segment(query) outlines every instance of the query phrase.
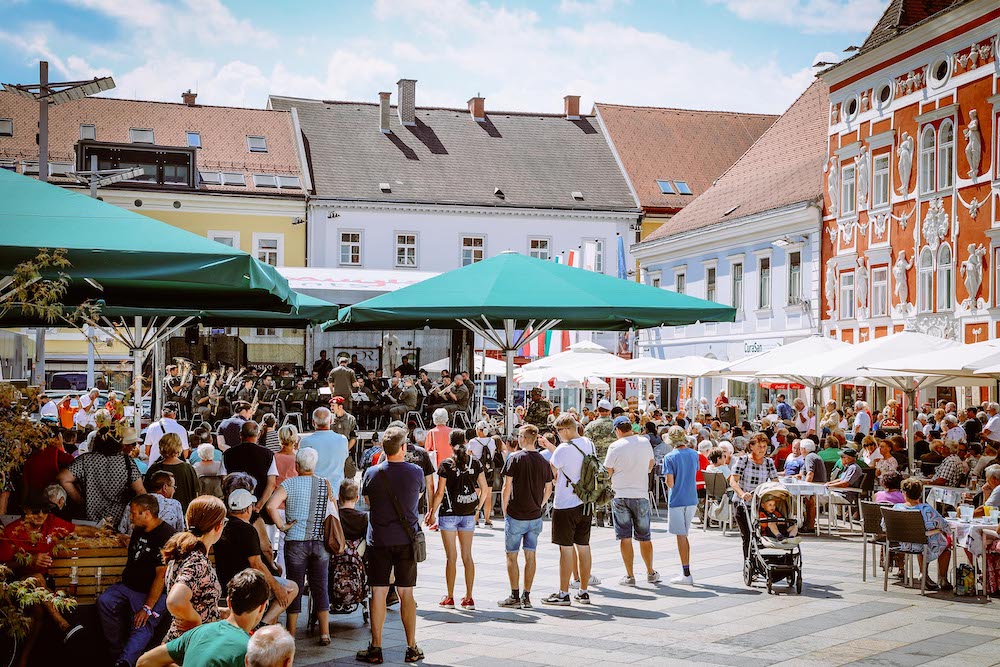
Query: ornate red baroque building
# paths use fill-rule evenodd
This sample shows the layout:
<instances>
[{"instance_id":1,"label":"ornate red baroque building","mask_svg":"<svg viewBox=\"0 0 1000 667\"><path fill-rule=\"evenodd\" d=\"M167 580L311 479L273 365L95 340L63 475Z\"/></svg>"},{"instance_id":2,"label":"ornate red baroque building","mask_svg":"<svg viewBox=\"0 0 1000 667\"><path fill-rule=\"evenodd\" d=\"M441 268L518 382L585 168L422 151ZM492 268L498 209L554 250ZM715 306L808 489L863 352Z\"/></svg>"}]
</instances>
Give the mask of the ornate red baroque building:
<instances>
[{"instance_id":1,"label":"ornate red baroque building","mask_svg":"<svg viewBox=\"0 0 1000 667\"><path fill-rule=\"evenodd\" d=\"M1000 67L997 57L1000 5L994 0L894 0L855 55L820 73L830 88L829 151L825 168L821 286L823 333L853 343L908 328L970 343L1000 337L1000 211L996 202L1000 187L998 132L1000 105L997 84Z\"/></svg>"}]
</instances>

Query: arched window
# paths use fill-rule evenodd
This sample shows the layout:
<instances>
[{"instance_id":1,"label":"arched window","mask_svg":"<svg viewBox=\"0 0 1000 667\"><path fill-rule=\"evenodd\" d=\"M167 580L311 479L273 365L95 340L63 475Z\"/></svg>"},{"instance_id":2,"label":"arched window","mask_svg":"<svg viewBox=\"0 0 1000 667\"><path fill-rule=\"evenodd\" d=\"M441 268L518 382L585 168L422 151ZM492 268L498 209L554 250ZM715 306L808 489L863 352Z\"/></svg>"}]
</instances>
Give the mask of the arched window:
<instances>
[{"instance_id":1,"label":"arched window","mask_svg":"<svg viewBox=\"0 0 1000 667\"><path fill-rule=\"evenodd\" d=\"M949 245L943 245L939 248L938 255L937 278L937 312L949 312L953 307L953 295L954 291L953 278L952 255Z\"/></svg>"},{"instance_id":2,"label":"arched window","mask_svg":"<svg viewBox=\"0 0 1000 667\"><path fill-rule=\"evenodd\" d=\"M918 307L921 312L929 312L933 310L934 298L933 280L934 276L933 257L932 253L929 248L925 248L921 253L918 269Z\"/></svg>"},{"instance_id":3,"label":"arched window","mask_svg":"<svg viewBox=\"0 0 1000 667\"><path fill-rule=\"evenodd\" d=\"M941 125L939 130L938 167L939 171L938 182L938 189L953 188L955 177L954 152L954 128L953 123L949 120L945 120Z\"/></svg>"},{"instance_id":4,"label":"arched window","mask_svg":"<svg viewBox=\"0 0 1000 667\"><path fill-rule=\"evenodd\" d=\"M927 126L921 136L919 154L919 187L921 193L927 193L935 191L935 132L932 126Z\"/></svg>"}]
</instances>

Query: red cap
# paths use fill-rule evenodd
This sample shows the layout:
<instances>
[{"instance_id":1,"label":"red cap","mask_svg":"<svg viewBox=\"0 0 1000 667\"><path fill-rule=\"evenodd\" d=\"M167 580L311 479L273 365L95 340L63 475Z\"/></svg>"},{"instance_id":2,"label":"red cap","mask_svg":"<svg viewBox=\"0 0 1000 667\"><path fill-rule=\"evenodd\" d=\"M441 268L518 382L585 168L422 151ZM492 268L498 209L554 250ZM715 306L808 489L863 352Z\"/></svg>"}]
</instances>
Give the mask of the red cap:
<instances>
[{"instance_id":1,"label":"red cap","mask_svg":"<svg viewBox=\"0 0 1000 667\"><path fill-rule=\"evenodd\" d=\"M345 401L344 397L336 396L335 396L331 398L330 403L333 404L343 404Z\"/></svg>"}]
</instances>

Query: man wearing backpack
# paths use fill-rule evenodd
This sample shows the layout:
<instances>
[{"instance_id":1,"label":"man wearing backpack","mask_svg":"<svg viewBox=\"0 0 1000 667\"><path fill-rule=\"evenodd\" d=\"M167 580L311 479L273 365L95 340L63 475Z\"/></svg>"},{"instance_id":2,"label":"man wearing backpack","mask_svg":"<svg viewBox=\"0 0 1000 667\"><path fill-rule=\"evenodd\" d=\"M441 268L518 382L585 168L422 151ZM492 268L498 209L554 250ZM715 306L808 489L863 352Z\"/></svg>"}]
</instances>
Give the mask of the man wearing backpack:
<instances>
[{"instance_id":1,"label":"man wearing backpack","mask_svg":"<svg viewBox=\"0 0 1000 667\"><path fill-rule=\"evenodd\" d=\"M499 490L496 481L503 464L503 457L493 438L489 437L490 425L484 420L480 420L476 425L476 437L469 441L468 448L472 458L478 461L482 466L487 485L493 490ZM493 506L492 492L481 510L485 518L486 527L493 527L491 517ZM476 525L478 526L479 516L477 512L476 519Z\"/></svg>"},{"instance_id":2,"label":"man wearing backpack","mask_svg":"<svg viewBox=\"0 0 1000 667\"><path fill-rule=\"evenodd\" d=\"M654 584L660 582L660 575L653 567L653 550L650 531L651 509L648 490L649 474L655 465L652 446L647 438L633 434L632 424L628 417L618 416L613 423L619 439L610 445L604 464L611 476L615 496L612 502L612 518L626 572L619 583L626 586L635 586L633 537L639 542L641 556L646 566L648 583Z\"/></svg>"},{"instance_id":3,"label":"man wearing backpack","mask_svg":"<svg viewBox=\"0 0 1000 667\"><path fill-rule=\"evenodd\" d=\"M574 597L581 604L591 604L588 589L592 564L591 552L589 547L593 511L603 498L596 498L595 494L604 495L605 489L600 485L611 480L595 474L598 467L604 477L608 477L596 456L595 446L588 438L580 437L577 424L572 415L567 413L559 417L555 423L561 442L552 455L551 464L556 475L552 519L552 542L560 547L560 590L542 600L543 604L554 606L571 606L569 587L575 553L579 568L580 590ZM581 498L578 492L583 493L587 498ZM583 474L586 469L591 474Z\"/></svg>"}]
</instances>

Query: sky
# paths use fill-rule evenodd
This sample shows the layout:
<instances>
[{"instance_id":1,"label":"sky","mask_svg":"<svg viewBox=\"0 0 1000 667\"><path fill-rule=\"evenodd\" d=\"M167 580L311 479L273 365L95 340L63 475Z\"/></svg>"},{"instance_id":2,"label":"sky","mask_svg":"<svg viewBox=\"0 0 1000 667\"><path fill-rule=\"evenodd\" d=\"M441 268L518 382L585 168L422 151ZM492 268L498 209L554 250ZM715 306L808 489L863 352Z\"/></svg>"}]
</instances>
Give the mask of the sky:
<instances>
[{"instance_id":1,"label":"sky","mask_svg":"<svg viewBox=\"0 0 1000 667\"><path fill-rule=\"evenodd\" d=\"M487 110L560 112L564 94L578 94L585 110L595 101L623 104L782 113L812 81L815 61L839 61L847 47L861 44L889 0L355 0L281 2L249 0L0 0L0 82L29 83L37 81L37 60L48 59L51 80L74 80L112 74L118 87L109 96L180 102L180 93L190 88L199 94L198 103L263 107L269 94L328 99L377 102L379 91L395 91L398 78L417 79L417 106L461 107L476 93L485 97Z\"/></svg>"}]
</instances>

